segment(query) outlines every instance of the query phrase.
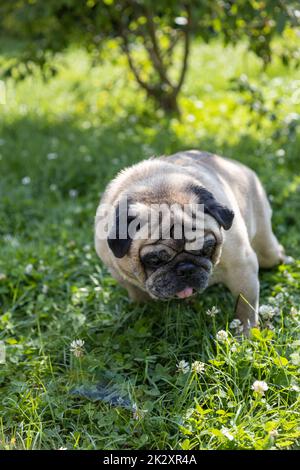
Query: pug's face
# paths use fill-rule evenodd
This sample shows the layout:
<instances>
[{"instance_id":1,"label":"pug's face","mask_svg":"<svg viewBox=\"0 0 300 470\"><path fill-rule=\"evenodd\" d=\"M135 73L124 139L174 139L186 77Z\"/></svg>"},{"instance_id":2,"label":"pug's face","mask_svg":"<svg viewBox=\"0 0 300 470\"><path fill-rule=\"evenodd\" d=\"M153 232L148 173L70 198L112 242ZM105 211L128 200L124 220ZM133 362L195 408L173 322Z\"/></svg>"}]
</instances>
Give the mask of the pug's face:
<instances>
[{"instance_id":1,"label":"pug's face","mask_svg":"<svg viewBox=\"0 0 300 470\"><path fill-rule=\"evenodd\" d=\"M172 240L160 240L153 244L149 244L141 248L140 253L140 261L145 273L144 286L149 294L153 297L158 299L167 300L174 297L181 298L187 298L197 292L201 292L207 287L213 264L212 260L217 247L217 242L213 234L209 233L205 236L202 248L198 250L191 250L187 251L183 241Z\"/></svg>"},{"instance_id":2,"label":"pug's face","mask_svg":"<svg viewBox=\"0 0 300 470\"><path fill-rule=\"evenodd\" d=\"M126 217L120 213L120 204L116 208L116 228L114 237L108 236L108 245L114 256L114 266L120 273L122 277L148 293L153 298L167 300L175 297L180 298L189 297L197 292L201 292L207 287L213 266L219 260L223 241L222 228L227 230L231 227L234 215L228 208L218 203L210 192L203 188L192 186L187 189L186 201L190 195L196 196L204 208L205 216L201 245L196 248L186 241L185 236L178 238L171 234L167 237L160 236L156 239L133 237L129 235L128 228L129 224L134 222L135 217L126 212ZM142 201L143 195L135 195L133 203L131 199L131 205L137 203L143 207L148 208L150 199ZM122 225L127 224L126 229L127 237L119 237L121 219L123 220ZM141 223L135 225L138 232Z\"/></svg>"}]
</instances>

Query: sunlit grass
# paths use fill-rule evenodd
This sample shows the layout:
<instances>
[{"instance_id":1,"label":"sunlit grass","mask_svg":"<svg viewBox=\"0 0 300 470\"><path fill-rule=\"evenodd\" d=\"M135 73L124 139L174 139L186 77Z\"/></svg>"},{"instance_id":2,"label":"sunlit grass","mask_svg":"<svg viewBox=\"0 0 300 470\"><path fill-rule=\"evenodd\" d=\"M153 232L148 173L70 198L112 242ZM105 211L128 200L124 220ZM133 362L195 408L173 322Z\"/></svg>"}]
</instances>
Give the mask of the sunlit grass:
<instances>
[{"instance_id":1,"label":"sunlit grass","mask_svg":"<svg viewBox=\"0 0 300 470\"><path fill-rule=\"evenodd\" d=\"M217 43L210 46L194 43L190 69L180 102L182 109L181 120L164 116L149 103L133 81L124 61L112 41L107 47L107 60L93 68L91 58L82 50L72 50L56 59L58 74L46 83L38 73L22 82L7 80L8 104L0 110L0 167L1 175L0 340L5 341L7 362L0 365L0 447L5 448L76 448L80 449L145 448L266 449L299 447L299 332L300 324L299 301L300 234L299 151L298 114L300 113L299 70L285 68L277 60L264 72L258 60L241 45L227 50ZM218 152L243 162L255 169L265 185L274 209L274 230L296 263L261 273L261 304L271 304L274 297L279 312L272 320L273 330L267 329L263 320L261 332L254 330L252 339L239 342L233 338L228 327L233 317L234 300L224 288L217 286L191 302L135 306L101 265L93 250L93 219L98 201L106 183L123 167L151 155L166 154L191 147ZM104 400L93 401L70 393L79 386L91 390L101 383L98 395L107 384L131 402L132 407L112 406ZM266 114L260 115L248 96L233 89L231 79L239 79L241 74L247 75L249 84L262 91L263 98L259 105L267 108ZM176 366L181 361L206 363L203 373L180 373ZM265 381L269 387L264 396L256 396L252 388L255 380ZM71 342L84 339L83 355L77 358L70 350ZM219 330L228 330L228 341L222 344L215 339ZM205 314L214 305L220 312L214 317ZM4 62L13 49L7 49L0 58Z\"/></svg>"}]
</instances>

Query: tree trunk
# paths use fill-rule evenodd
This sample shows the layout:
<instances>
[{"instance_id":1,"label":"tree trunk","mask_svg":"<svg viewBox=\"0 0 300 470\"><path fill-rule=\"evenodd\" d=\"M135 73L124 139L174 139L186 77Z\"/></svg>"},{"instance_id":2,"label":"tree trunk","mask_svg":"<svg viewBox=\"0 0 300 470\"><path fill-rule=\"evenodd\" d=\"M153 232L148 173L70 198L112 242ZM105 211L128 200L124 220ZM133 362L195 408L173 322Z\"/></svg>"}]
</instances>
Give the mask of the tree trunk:
<instances>
[{"instance_id":1,"label":"tree trunk","mask_svg":"<svg viewBox=\"0 0 300 470\"><path fill-rule=\"evenodd\" d=\"M160 108L163 109L166 114L174 115L176 116L180 116L180 109L178 105L177 96L178 95L171 92L164 92L166 93L160 95L155 98L155 100Z\"/></svg>"},{"instance_id":2,"label":"tree trunk","mask_svg":"<svg viewBox=\"0 0 300 470\"><path fill-rule=\"evenodd\" d=\"M143 38L145 48L149 55L153 70L160 81L154 86L149 77L148 79L143 78L140 70L132 55L130 44L131 33L128 28L124 26L121 19L119 23L119 32L123 42L123 49L127 57L129 66L137 82L144 90L148 97L152 98L156 104L168 114L180 116L180 110L178 104L178 95L181 90L186 74L188 66L188 60L190 49L191 11L187 3L186 8L187 15L185 28L183 31L183 54L181 68L177 83L174 83L168 76L168 62L164 57L157 38L156 26L151 12L148 8L144 12L147 19L147 31L140 30L140 33ZM168 61L173 51L173 42L169 48Z\"/></svg>"}]
</instances>

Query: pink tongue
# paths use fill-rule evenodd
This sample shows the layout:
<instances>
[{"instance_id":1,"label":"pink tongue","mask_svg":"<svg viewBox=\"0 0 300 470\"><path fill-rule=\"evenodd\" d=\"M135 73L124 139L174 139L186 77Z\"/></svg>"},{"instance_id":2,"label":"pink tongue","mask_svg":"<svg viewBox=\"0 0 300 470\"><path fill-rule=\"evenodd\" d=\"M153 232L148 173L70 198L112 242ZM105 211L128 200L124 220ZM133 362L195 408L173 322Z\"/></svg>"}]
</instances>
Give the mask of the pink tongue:
<instances>
[{"instance_id":1,"label":"pink tongue","mask_svg":"<svg viewBox=\"0 0 300 470\"><path fill-rule=\"evenodd\" d=\"M193 288L189 287L186 287L185 289L181 291L176 294L177 297L182 299L185 298L190 297L193 293Z\"/></svg>"}]
</instances>

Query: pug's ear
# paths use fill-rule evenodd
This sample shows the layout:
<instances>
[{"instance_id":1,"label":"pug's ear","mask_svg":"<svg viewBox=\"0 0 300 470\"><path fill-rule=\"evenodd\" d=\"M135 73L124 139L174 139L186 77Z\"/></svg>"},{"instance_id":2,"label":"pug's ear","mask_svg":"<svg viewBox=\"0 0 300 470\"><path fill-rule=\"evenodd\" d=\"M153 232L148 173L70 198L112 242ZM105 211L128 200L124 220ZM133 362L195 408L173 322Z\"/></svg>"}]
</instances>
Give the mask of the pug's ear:
<instances>
[{"instance_id":1,"label":"pug's ear","mask_svg":"<svg viewBox=\"0 0 300 470\"><path fill-rule=\"evenodd\" d=\"M227 207L219 203L214 197L212 193L207 190L203 187L195 185L191 185L188 189L198 196L199 204L204 204L204 212L214 217L217 222L226 230L230 229L232 225L234 217L234 212Z\"/></svg>"},{"instance_id":2,"label":"pug's ear","mask_svg":"<svg viewBox=\"0 0 300 470\"><path fill-rule=\"evenodd\" d=\"M110 232L107 238L108 245L115 257L120 258L124 257L128 252L130 248L132 241L128 233L128 227L130 223L135 217L128 215L129 205L127 200L126 203L121 202L116 206L114 221L111 228Z\"/></svg>"}]
</instances>

